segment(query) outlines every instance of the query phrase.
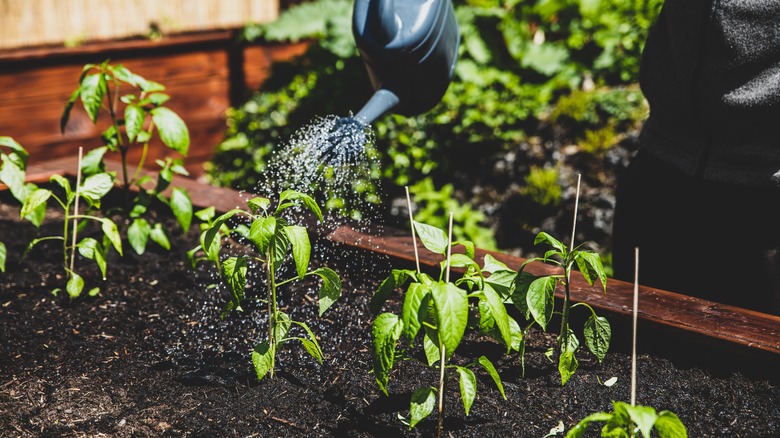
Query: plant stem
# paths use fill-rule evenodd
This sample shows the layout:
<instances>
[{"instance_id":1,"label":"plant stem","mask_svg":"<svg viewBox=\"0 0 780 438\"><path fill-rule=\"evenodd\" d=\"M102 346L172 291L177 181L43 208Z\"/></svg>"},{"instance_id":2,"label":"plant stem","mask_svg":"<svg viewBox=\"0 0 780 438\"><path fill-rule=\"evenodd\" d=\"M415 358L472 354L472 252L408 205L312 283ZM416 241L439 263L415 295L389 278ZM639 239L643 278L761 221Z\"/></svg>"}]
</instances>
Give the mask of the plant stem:
<instances>
[{"instance_id":1,"label":"plant stem","mask_svg":"<svg viewBox=\"0 0 780 438\"><path fill-rule=\"evenodd\" d=\"M277 305L276 300L276 290L273 255L270 249L267 252L266 262L267 266L267 272L269 287L268 307L269 341L269 346L271 353L270 376L272 380L274 376L275 361L276 345L275 332Z\"/></svg>"},{"instance_id":2,"label":"plant stem","mask_svg":"<svg viewBox=\"0 0 780 438\"><path fill-rule=\"evenodd\" d=\"M443 428L444 396L445 370L446 347L440 342L439 348L440 350L440 375L439 382L438 405L438 416L437 437L441 437L442 432Z\"/></svg>"}]
</instances>

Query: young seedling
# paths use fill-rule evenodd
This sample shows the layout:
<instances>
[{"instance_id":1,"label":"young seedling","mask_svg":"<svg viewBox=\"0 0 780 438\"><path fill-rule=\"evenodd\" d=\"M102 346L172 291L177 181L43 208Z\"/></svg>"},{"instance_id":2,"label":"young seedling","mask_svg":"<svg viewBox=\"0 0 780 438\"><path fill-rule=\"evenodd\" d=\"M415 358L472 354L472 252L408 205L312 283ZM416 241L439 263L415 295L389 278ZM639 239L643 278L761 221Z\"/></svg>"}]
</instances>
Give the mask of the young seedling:
<instances>
[{"instance_id":1,"label":"young seedling","mask_svg":"<svg viewBox=\"0 0 780 438\"><path fill-rule=\"evenodd\" d=\"M636 405L636 342L639 286L638 279L639 257L639 249L635 247L635 269L633 307L633 317L631 383L631 403L613 402L613 411L608 413L600 412L589 415L572 428L567 434L566 438L580 438L584 435L590 423L598 421L607 423L603 426L601 433L603 437L618 437L635 438L639 432L645 438L650 438L652 429L655 429L660 438L687 438L687 431L684 425L677 415L670 411L665 410L658 413L651 407Z\"/></svg>"},{"instance_id":2,"label":"young seedling","mask_svg":"<svg viewBox=\"0 0 780 438\"><path fill-rule=\"evenodd\" d=\"M107 267L107 253L112 246L121 256L122 252L122 243L116 224L109 218L96 216L79 211L79 200L83 199L91 210L100 208L101 200L113 187L113 176L104 172L100 172L88 175L82 180L83 163L80 150L79 171L75 187L72 187L68 179L60 175L53 175L50 180L60 186L64 193L57 194L52 190L35 187L30 191L22 206L20 216L23 218L36 217L36 212L45 211L48 201L52 198L62 209L64 214L62 235L41 237L31 241L22 257L24 258L33 247L42 241L57 240L62 242L63 260L63 267L67 275L66 291L70 298L74 299L80 296L84 287L84 278L75 271L76 252L88 259L94 260L105 280ZM77 233L86 227L88 222L99 224L103 234L102 242L90 237L78 239ZM99 288L93 287L88 294L93 296L99 293ZM61 289L51 291L56 295Z\"/></svg>"},{"instance_id":3,"label":"young seedling","mask_svg":"<svg viewBox=\"0 0 780 438\"><path fill-rule=\"evenodd\" d=\"M331 268L321 267L309 272L311 246L306 227L291 224L283 217L283 213L292 207L302 206L314 213L319 220L323 220L320 208L310 196L289 189L281 193L277 207L271 210L271 199L258 197L249 200L247 204L249 211L238 209L231 210L212 220L213 211L207 210L198 213L210 223L204 229L201 236L201 245L194 250L205 253L202 258L216 263L232 295L222 315L235 311L242 311L241 303L245 298L248 270L254 261L264 267L267 283L266 298L257 300L267 303L268 325L268 338L257 344L251 357L258 380L262 380L267 374L273 379L276 353L283 344L290 341L299 341L308 353L322 364L323 354L315 335L306 323L293 320L278 308L278 291L281 286L311 275L319 276L323 281L319 293L319 315L324 314L341 295L341 280ZM219 255L221 238L235 232L248 239L257 254L252 256L233 256L220 261ZM297 276L282 280L277 275L291 252ZM235 216L243 216L251 222L250 227L243 226L232 230L227 227L226 222ZM291 335L293 325L303 329L303 336Z\"/></svg>"},{"instance_id":4,"label":"young seedling","mask_svg":"<svg viewBox=\"0 0 780 438\"><path fill-rule=\"evenodd\" d=\"M378 314L372 326L373 345L373 372L380 390L387 395L390 372L396 360L396 356L414 359L403 347L413 348L415 339L421 337L425 358L424 365L438 368L440 377L438 387L428 386L415 389L410 402L410 418L401 418L412 428L433 412L438 392L439 419L438 430L440 435L443 428L443 399L444 384L452 370L458 375L461 398L467 416L476 396L476 376L473 369L480 366L489 374L502 396L506 398L500 377L491 361L485 355L466 365L455 365L451 361L469 325L470 300L475 301L480 313L480 326L497 333L507 349L516 348L522 335L518 325L507 313L503 300L485 274L500 263L491 257L486 255L485 268L480 268L474 260L474 245L470 242L452 242L443 230L412 220L414 230L427 250L445 256L438 279L425 273L412 270L396 269L383 281L370 302L370 310L376 314L395 289L407 287L401 316L388 312ZM465 268L466 272L461 278L453 282L449 280L449 267ZM451 254L450 247L462 244L465 253ZM403 337L406 342L399 342Z\"/></svg>"},{"instance_id":5,"label":"young seedling","mask_svg":"<svg viewBox=\"0 0 780 438\"><path fill-rule=\"evenodd\" d=\"M174 174L188 174L179 160L167 159L155 161L160 167L156 184L151 185L151 178L142 174L150 142L155 131L164 145L183 156L187 156L190 140L187 126L177 114L164 105L169 99L164 86L134 73L122 65L111 65L107 59L102 64L85 64L79 79L79 86L71 95L62 114L60 128L64 132L70 117L71 109L79 99L92 122L96 123L101 112L107 112L111 123L102 135L105 145L98 149L90 166L101 171L105 169L102 159L106 151L119 152L121 159L121 184L127 194L128 204L127 213L132 222L127 231L129 244L139 255L144 252L150 239L165 249L170 249L168 237L161 224L151 224L147 213L151 202L156 199L169 206L184 232L189 228L192 217L192 204L186 191L180 188L172 188L170 198L162 193L170 186ZM132 148L142 148L141 157L132 176L128 167L128 154ZM131 200L129 191L132 186L138 187L138 193ZM137 91L127 93L127 87Z\"/></svg>"},{"instance_id":6,"label":"young seedling","mask_svg":"<svg viewBox=\"0 0 780 438\"><path fill-rule=\"evenodd\" d=\"M530 320L545 331L554 313L558 313L561 318L560 330L557 340L557 348L548 350L547 357L554 358L557 349L558 368L563 386L578 369L578 362L575 355L580 344L569 324L570 310L576 307L586 307L592 315L586 321L583 331L586 346L600 363L607 353L611 336L611 327L606 318L598 316L591 306L583 302L572 305L570 297L571 275L575 262L586 281L592 286L596 281L600 281L606 293L607 277L602 263L597 253L581 249L582 245L574 247L574 229L572 235L572 244L568 249L564 244L546 232L541 232L536 236L534 244L545 243L551 247L543 256L529 259L520 267L512 294L512 300L515 306ZM564 269L562 274L558 274L538 277L523 270L526 265L536 261L554 263ZM558 284L562 284L564 289L564 300L560 312L554 312L554 292ZM576 223L576 204L575 206L575 225Z\"/></svg>"}]
</instances>

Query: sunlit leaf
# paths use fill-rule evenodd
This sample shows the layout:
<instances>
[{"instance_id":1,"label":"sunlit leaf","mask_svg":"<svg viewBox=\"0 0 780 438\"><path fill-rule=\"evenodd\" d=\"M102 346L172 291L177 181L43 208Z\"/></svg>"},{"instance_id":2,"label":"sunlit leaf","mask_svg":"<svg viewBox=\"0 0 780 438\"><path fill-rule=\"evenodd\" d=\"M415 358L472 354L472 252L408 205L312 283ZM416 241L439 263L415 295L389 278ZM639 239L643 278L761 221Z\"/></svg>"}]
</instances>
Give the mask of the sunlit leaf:
<instances>
[{"instance_id":1,"label":"sunlit leaf","mask_svg":"<svg viewBox=\"0 0 780 438\"><path fill-rule=\"evenodd\" d=\"M183 155L187 155L190 142L189 132L185 123L175 112L165 107L156 107L150 111L154 123L159 133L160 138L165 145Z\"/></svg>"},{"instance_id":2,"label":"sunlit leaf","mask_svg":"<svg viewBox=\"0 0 780 438\"><path fill-rule=\"evenodd\" d=\"M591 352L597 359L601 363L606 355L609 347L611 336L611 327L606 318L598 316L591 315L584 325L583 333L586 345Z\"/></svg>"},{"instance_id":3,"label":"sunlit leaf","mask_svg":"<svg viewBox=\"0 0 780 438\"><path fill-rule=\"evenodd\" d=\"M193 214L192 211L192 202L186 190L178 187L174 187L171 192L170 203L171 209L180 226L184 232L188 231L190 226Z\"/></svg>"},{"instance_id":4,"label":"sunlit leaf","mask_svg":"<svg viewBox=\"0 0 780 438\"><path fill-rule=\"evenodd\" d=\"M496 369L490 360L486 356L481 356L478 360L478 362L488 373L494 382L498 390L504 399L506 399L506 394L502 382L498 373Z\"/></svg>"},{"instance_id":5,"label":"sunlit leaf","mask_svg":"<svg viewBox=\"0 0 780 438\"><path fill-rule=\"evenodd\" d=\"M376 381L382 392L386 395L388 394L387 388L389 373L394 363L396 344L401 335L403 323L400 318L391 313L384 313L377 316L372 325L372 335L374 348L373 355L373 371Z\"/></svg>"},{"instance_id":6,"label":"sunlit leaf","mask_svg":"<svg viewBox=\"0 0 780 438\"><path fill-rule=\"evenodd\" d=\"M293 257L295 264L298 278L303 278L307 271L309 263L311 250L311 246L308 233L305 227L294 225L284 226L283 230L291 244Z\"/></svg>"},{"instance_id":7,"label":"sunlit leaf","mask_svg":"<svg viewBox=\"0 0 780 438\"><path fill-rule=\"evenodd\" d=\"M128 242L137 254L141 255L145 252L151 228L148 222L143 218L135 218L128 228L127 233Z\"/></svg>"},{"instance_id":8,"label":"sunlit leaf","mask_svg":"<svg viewBox=\"0 0 780 438\"><path fill-rule=\"evenodd\" d=\"M535 321L545 330L548 323L552 317L554 305L554 293L556 282L555 277L540 277L531 282L528 288L526 299L526 303Z\"/></svg>"},{"instance_id":9,"label":"sunlit leaf","mask_svg":"<svg viewBox=\"0 0 780 438\"><path fill-rule=\"evenodd\" d=\"M266 252L276 232L277 220L274 216L269 217L261 217L254 219L250 227L249 238L255 246L258 252L262 253Z\"/></svg>"},{"instance_id":10,"label":"sunlit leaf","mask_svg":"<svg viewBox=\"0 0 780 438\"><path fill-rule=\"evenodd\" d=\"M466 415L468 415L471 407L476 397L477 388L476 387L476 377L470 369L464 367L456 366L456 369L459 375L459 386L462 400Z\"/></svg>"},{"instance_id":11,"label":"sunlit leaf","mask_svg":"<svg viewBox=\"0 0 780 438\"><path fill-rule=\"evenodd\" d=\"M80 83L79 92L83 106L93 123L97 123L97 119L107 88L107 82L105 76L101 71L93 74L86 75Z\"/></svg>"},{"instance_id":12,"label":"sunlit leaf","mask_svg":"<svg viewBox=\"0 0 780 438\"><path fill-rule=\"evenodd\" d=\"M654 426L655 429L658 434L659 438L688 438L687 429L677 415L669 411L661 411L655 421Z\"/></svg>"},{"instance_id":13,"label":"sunlit leaf","mask_svg":"<svg viewBox=\"0 0 780 438\"><path fill-rule=\"evenodd\" d=\"M438 282L431 285L431 292L438 322L438 335L442 344L445 349L445 354L447 358L451 357L460 343L466 328L468 317L468 301L466 291L457 287L453 283Z\"/></svg>"},{"instance_id":14,"label":"sunlit leaf","mask_svg":"<svg viewBox=\"0 0 780 438\"><path fill-rule=\"evenodd\" d=\"M428 300L430 299L429 288L425 285L421 283L411 283L408 288L405 295L402 313L403 327L403 333L406 339L411 343L414 338L417 334L422 324L426 317L428 308Z\"/></svg>"},{"instance_id":15,"label":"sunlit leaf","mask_svg":"<svg viewBox=\"0 0 780 438\"><path fill-rule=\"evenodd\" d=\"M161 223L156 223L152 228L149 234L150 239L161 247L167 250L170 250L171 246L166 232Z\"/></svg>"},{"instance_id":16,"label":"sunlit leaf","mask_svg":"<svg viewBox=\"0 0 780 438\"><path fill-rule=\"evenodd\" d=\"M430 415L434 408L436 403L435 390L433 387L422 387L424 388L419 388L413 392L410 403L410 421L409 428L412 428L426 417Z\"/></svg>"},{"instance_id":17,"label":"sunlit leaf","mask_svg":"<svg viewBox=\"0 0 780 438\"><path fill-rule=\"evenodd\" d=\"M263 341L256 345L252 353L252 361L258 381L262 380L272 367L274 353L271 349L268 341Z\"/></svg>"},{"instance_id":18,"label":"sunlit leaf","mask_svg":"<svg viewBox=\"0 0 780 438\"><path fill-rule=\"evenodd\" d=\"M129 142L134 142L137 135L143 127L144 119L145 115L143 109L139 106L134 104L130 104L125 107L124 117L125 119L125 127Z\"/></svg>"},{"instance_id":19,"label":"sunlit leaf","mask_svg":"<svg viewBox=\"0 0 780 438\"><path fill-rule=\"evenodd\" d=\"M435 253L445 255L449 242L448 236L443 230L420 222L414 221L414 227L418 236L419 236L420 240L427 249Z\"/></svg>"},{"instance_id":20,"label":"sunlit leaf","mask_svg":"<svg viewBox=\"0 0 780 438\"><path fill-rule=\"evenodd\" d=\"M319 316L322 316L335 302L340 297L342 285L341 281L336 272L329 268L325 267L321 267L312 272L314 274L320 276L322 278L323 282L318 294L319 312Z\"/></svg>"}]
</instances>

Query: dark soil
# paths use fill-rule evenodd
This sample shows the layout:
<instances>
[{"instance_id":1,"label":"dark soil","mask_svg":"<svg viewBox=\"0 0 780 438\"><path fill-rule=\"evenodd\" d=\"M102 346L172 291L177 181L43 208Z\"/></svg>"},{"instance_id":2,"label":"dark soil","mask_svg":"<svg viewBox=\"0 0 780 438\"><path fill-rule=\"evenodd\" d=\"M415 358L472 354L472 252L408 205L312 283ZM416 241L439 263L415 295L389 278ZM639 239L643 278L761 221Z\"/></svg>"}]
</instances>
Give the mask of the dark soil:
<instances>
[{"instance_id":1,"label":"dark soil","mask_svg":"<svg viewBox=\"0 0 780 438\"><path fill-rule=\"evenodd\" d=\"M276 377L257 383L249 357L254 344L265 336L265 319L261 307L247 303L244 312L219 319L225 293L207 287L211 274L208 268L190 269L184 253L196 244L196 231L173 237L172 251L152 248L142 256L112 257L105 283L86 261L79 261L89 282L102 284L100 296L73 301L50 295L53 288L62 286L61 259L53 246L38 246L20 265L16 262L28 241L37 234L31 225L14 220L19 211L5 200L0 206L0 238L9 248L8 270L0 279L0 436L435 436L435 418L431 416L410 432L396 417L408 414L409 395L419 386L436 384L437 372L409 361L398 364L391 376L389 398L380 393L371 373L370 314L366 308L372 293L391 266L387 259L321 243L318 252L343 277L343 296L321 320L316 317L316 281L283 289L282 306L296 320L310 321L328 358L319 366L299 345L287 345L279 357ZM505 384L507 400L502 399L487 375L478 372L478 395L469 416L465 416L454 378L447 387L445 426L450 436L496 436L543 437L562 420L567 429L591 412L611 409L611 400L629 400L630 361L624 336L617 336L603 365L582 352L579 372L562 388L555 367L543 356L552 338L536 331L530 335L523 379L517 356L501 358L501 348L484 338L470 334L456 353L456 361L466 363L483 354L493 359ZM780 390L774 381L747 376L752 373L714 371L682 361L641 353L638 362L638 403L677 412L693 437L780 437ZM63 224L50 220L41 234L57 233ZM599 384L616 375L616 385L608 387ZM395 309L401 304L396 295L387 305ZM685 350L690 346L677 344L669 350ZM745 363L754 370L770 365Z\"/></svg>"}]
</instances>

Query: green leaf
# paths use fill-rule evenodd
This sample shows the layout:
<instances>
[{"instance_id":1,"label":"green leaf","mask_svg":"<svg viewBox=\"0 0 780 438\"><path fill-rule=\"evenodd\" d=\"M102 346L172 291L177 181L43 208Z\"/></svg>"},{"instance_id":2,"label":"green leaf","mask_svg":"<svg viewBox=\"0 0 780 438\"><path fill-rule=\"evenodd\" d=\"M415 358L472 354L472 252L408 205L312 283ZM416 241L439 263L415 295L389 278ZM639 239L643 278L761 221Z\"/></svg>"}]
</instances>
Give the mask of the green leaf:
<instances>
[{"instance_id":1,"label":"green leaf","mask_svg":"<svg viewBox=\"0 0 780 438\"><path fill-rule=\"evenodd\" d=\"M306 228L294 225L284 226L283 230L287 237L292 247L293 258L296 266L296 270L299 279L304 277L308 269L311 250L311 246L308 234Z\"/></svg>"},{"instance_id":2,"label":"green leaf","mask_svg":"<svg viewBox=\"0 0 780 438\"><path fill-rule=\"evenodd\" d=\"M149 238L161 247L169 251L171 247L170 242L164 229L161 223L156 223L149 233Z\"/></svg>"},{"instance_id":3,"label":"green leaf","mask_svg":"<svg viewBox=\"0 0 780 438\"><path fill-rule=\"evenodd\" d=\"M185 156L187 155L190 142L189 132L186 125L180 117L173 111L165 107L156 107L150 111L153 121L156 126L162 141L166 146Z\"/></svg>"},{"instance_id":4,"label":"green leaf","mask_svg":"<svg viewBox=\"0 0 780 438\"><path fill-rule=\"evenodd\" d=\"M192 202L186 190L174 186L171 193L170 202L171 209L174 215L185 234L189 229L192 219L193 213Z\"/></svg>"},{"instance_id":5,"label":"green leaf","mask_svg":"<svg viewBox=\"0 0 780 438\"><path fill-rule=\"evenodd\" d=\"M408 288L405 295L402 313L403 327L403 334L410 344L418 332L427 314L430 297L429 288L425 285L421 283L411 283Z\"/></svg>"},{"instance_id":6,"label":"green leaf","mask_svg":"<svg viewBox=\"0 0 780 438\"><path fill-rule=\"evenodd\" d=\"M300 338L299 340L302 344L306 351L313 357L322 365L323 359L321 352L314 343L309 340L310 339Z\"/></svg>"},{"instance_id":7,"label":"green leaf","mask_svg":"<svg viewBox=\"0 0 780 438\"><path fill-rule=\"evenodd\" d=\"M66 290L70 298L74 299L80 296L84 286L84 281L82 277L76 273L72 271L68 270L68 280L66 286Z\"/></svg>"},{"instance_id":8,"label":"green leaf","mask_svg":"<svg viewBox=\"0 0 780 438\"><path fill-rule=\"evenodd\" d=\"M314 334L307 324L299 321L292 321L301 327L306 331L308 338L309 347L307 347L305 342L304 346L310 353L312 353L308 348L313 347L317 354L312 354L321 364L322 362L323 354L319 344Z\"/></svg>"},{"instance_id":9,"label":"green leaf","mask_svg":"<svg viewBox=\"0 0 780 438\"><path fill-rule=\"evenodd\" d=\"M2 242L0 242L0 272L5 272L6 270L7 249L5 244Z\"/></svg>"},{"instance_id":10,"label":"green leaf","mask_svg":"<svg viewBox=\"0 0 780 438\"><path fill-rule=\"evenodd\" d=\"M436 403L435 390L433 387L425 387L416 389L413 393L410 402L410 421L409 428L412 428L429 415L430 415L434 408Z\"/></svg>"},{"instance_id":11,"label":"green leaf","mask_svg":"<svg viewBox=\"0 0 780 438\"><path fill-rule=\"evenodd\" d=\"M611 336L611 327L606 318L591 315L585 324L583 332L586 345L598 360L600 364L605 357L609 347Z\"/></svg>"},{"instance_id":12,"label":"green leaf","mask_svg":"<svg viewBox=\"0 0 780 438\"><path fill-rule=\"evenodd\" d=\"M152 93L147 96L147 100L156 106L160 106L162 105L170 99L170 96L164 93Z\"/></svg>"},{"instance_id":13,"label":"green leaf","mask_svg":"<svg viewBox=\"0 0 780 438\"><path fill-rule=\"evenodd\" d=\"M372 297L369 306L369 310L374 314L378 314L383 304L394 290L404 286L409 279L416 279L416 272L412 270L393 269L388 277L382 282L377 290Z\"/></svg>"},{"instance_id":14,"label":"green leaf","mask_svg":"<svg viewBox=\"0 0 780 438\"><path fill-rule=\"evenodd\" d=\"M524 316L527 321L531 316L527 303L527 293L530 286L533 281L540 278L530 273L524 271L520 271L515 278L513 289L511 291L511 298L514 305Z\"/></svg>"},{"instance_id":15,"label":"green leaf","mask_svg":"<svg viewBox=\"0 0 780 438\"><path fill-rule=\"evenodd\" d=\"M119 80L127 83L135 87L139 85L139 79L142 83L144 81L142 77L134 74L128 69L124 66L120 64L113 66L109 66L109 68L114 77Z\"/></svg>"},{"instance_id":16,"label":"green leaf","mask_svg":"<svg viewBox=\"0 0 780 438\"><path fill-rule=\"evenodd\" d=\"M510 297L513 291L515 281L518 274L514 271L500 270L492 273L484 281L489 284L498 292L502 299Z\"/></svg>"},{"instance_id":17,"label":"green leaf","mask_svg":"<svg viewBox=\"0 0 780 438\"><path fill-rule=\"evenodd\" d=\"M276 210L277 214L295 204L288 201L300 200L311 211L315 214L319 221L323 221L322 213L320 208L312 197L308 195L292 190L285 190L280 195L279 204Z\"/></svg>"},{"instance_id":18,"label":"green leaf","mask_svg":"<svg viewBox=\"0 0 780 438\"><path fill-rule=\"evenodd\" d=\"M83 106L93 123L97 123L97 119L107 88L107 82L105 76L101 71L93 74L86 75L81 82L79 90L80 95Z\"/></svg>"},{"instance_id":19,"label":"green leaf","mask_svg":"<svg viewBox=\"0 0 780 438\"><path fill-rule=\"evenodd\" d=\"M546 330L546 327L552 316L554 305L554 292L556 284L556 277L541 277L531 282L526 295L526 303L531 314L536 322L541 326L542 330Z\"/></svg>"},{"instance_id":20,"label":"green leaf","mask_svg":"<svg viewBox=\"0 0 780 438\"><path fill-rule=\"evenodd\" d=\"M563 243L558 240L549 234L545 232L539 232L534 241L534 245L544 242L553 247L560 255L566 254L567 250Z\"/></svg>"},{"instance_id":21,"label":"green leaf","mask_svg":"<svg viewBox=\"0 0 780 438\"><path fill-rule=\"evenodd\" d=\"M33 191L28 195L23 204L20 213L20 217L23 218L33 213L39 207L45 205L48 199L52 196L52 192L48 190L42 189L38 189Z\"/></svg>"},{"instance_id":22,"label":"green leaf","mask_svg":"<svg viewBox=\"0 0 780 438\"><path fill-rule=\"evenodd\" d=\"M284 312L278 311L276 314L274 332L274 336L276 341L278 345L286 339L292 325L292 321L288 315Z\"/></svg>"},{"instance_id":23,"label":"green leaf","mask_svg":"<svg viewBox=\"0 0 780 438\"><path fill-rule=\"evenodd\" d=\"M578 362L575 356L576 351L579 346L579 342L573 332L567 328L566 331L565 338L562 342L558 364L558 368L561 378L562 386L566 384L569 379L574 375L578 367Z\"/></svg>"},{"instance_id":24,"label":"green leaf","mask_svg":"<svg viewBox=\"0 0 780 438\"><path fill-rule=\"evenodd\" d=\"M586 251L576 251L574 257L578 267L583 276L590 285L593 285L596 278L601 282L604 290L606 292L607 277L599 255L595 253Z\"/></svg>"},{"instance_id":25,"label":"green leaf","mask_svg":"<svg viewBox=\"0 0 780 438\"><path fill-rule=\"evenodd\" d=\"M246 285L247 263L246 258L242 257L230 257L223 262L222 269L222 274L232 293L232 297L231 300L238 311L241 311L240 303L243 299Z\"/></svg>"},{"instance_id":26,"label":"green leaf","mask_svg":"<svg viewBox=\"0 0 780 438\"><path fill-rule=\"evenodd\" d=\"M81 90L79 88L74 91L71 95L69 99L66 104L60 119L60 127L61 133L64 133L66 127L69 119L70 113L75 102L79 98Z\"/></svg>"},{"instance_id":27,"label":"green leaf","mask_svg":"<svg viewBox=\"0 0 780 438\"><path fill-rule=\"evenodd\" d=\"M483 268L482 269L484 272L495 273L499 271L508 271L512 272L512 270L507 267L504 263L499 261L493 256L487 253L484 258Z\"/></svg>"},{"instance_id":28,"label":"green leaf","mask_svg":"<svg viewBox=\"0 0 780 438\"><path fill-rule=\"evenodd\" d=\"M476 395L477 390L476 385L476 377L470 369L458 366L455 367L459 375L459 386L462 400L467 417Z\"/></svg>"},{"instance_id":29,"label":"green leaf","mask_svg":"<svg viewBox=\"0 0 780 438\"><path fill-rule=\"evenodd\" d=\"M256 345L252 353L252 361L257 377L258 381L261 381L270 370L273 362L273 357L274 353L271 349L268 341L263 341Z\"/></svg>"},{"instance_id":30,"label":"green leaf","mask_svg":"<svg viewBox=\"0 0 780 438\"><path fill-rule=\"evenodd\" d=\"M128 242L130 245L138 255L142 255L145 251L151 229L149 223L143 218L135 218L128 228L127 233Z\"/></svg>"},{"instance_id":31,"label":"green leaf","mask_svg":"<svg viewBox=\"0 0 780 438\"><path fill-rule=\"evenodd\" d=\"M105 218L97 218L101 223L101 228L106 238L110 241L112 245L120 256L122 255L122 241L118 229L116 225L111 219Z\"/></svg>"},{"instance_id":32,"label":"green leaf","mask_svg":"<svg viewBox=\"0 0 780 438\"><path fill-rule=\"evenodd\" d=\"M432 366L440 360L440 351L435 341L430 337L426 331L424 335L423 342L423 346L428 366Z\"/></svg>"},{"instance_id":33,"label":"green leaf","mask_svg":"<svg viewBox=\"0 0 780 438\"><path fill-rule=\"evenodd\" d=\"M414 227L418 236L425 247L432 252L443 255L446 254L449 241L447 234L442 230L433 226L414 221Z\"/></svg>"},{"instance_id":34,"label":"green leaf","mask_svg":"<svg viewBox=\"0 0 780 438\"><path fill-rule=\"evenodd\" d=\"M677 415L672 412L664 410L660 412L654 423L654 427L660 438L687 438L688 434L686 428Z\"/></svg>"},{"instance_id":35,"label":"green leaf","mask_svg":"<svg viewBox=\"0 0 780 438\"><path fill-rule=\"evenodd\" d=\"M342 285L341 281L336 272L329 268L325 267L321 267L312 272L322 278L323 282L318 294L319 310L319 316L322 316L335 302L340 297Z\"/></svg>"},{"instance_id":36,"label":"green leaf","mask_svg":"<svg viewBox=\"0 0 780 438\"><path fill-rule=\"evenodd\" d=\"M108 147L104 146L99 147L89 151L82 157L81 166L82 175L86 177L100 173L105 172L105 166L103 160L104 155L108 151Z\"/></svg>"},{"instance_id":37,"label":"green leaf","mask_svg":"<svg viewBox=\"0 0 780 438\"><path fill-rule=\"evenodd\" d=\"M4 184L8 186L11 193L18 201L23 202L27 197L27 192L25 188L25 171L21 168L19 164L14 161L7 155L3 154L2 157L2 167L0 167L0 181Z\"/></svg>"},{"instance_id":38,"label":"green leaf","mask_svg":"<svg viewBox=\"0 0 780 438\"><path fill-rule=\"evenodd\" d=\"M480 269L478 264L472 259L466 255L458 253L453 253L455 254L451 254L450 261L450 266L455 268L462 267L471 267L478 271Z\"/></svg>"},{"instance_id":39,"label":"green leaf","mask_svg":"<svg viewBox=\"0 0 780 438\"><path fill-rule=\"evenodd\" d=\"M490 309L491 315L496 325L507 348L507 354L512 344L512 337L509 322L509 317L505 307L501 298L495 290L490 285L486 283L482 292L486 303Z\"/></svg>"},{"instance_id":40,"label":"green leaf","mask_svg":"<svg viewBox=\"0 0 780 438\"><path fill-rule=\"evenodd\" d=\"M131 104L126 105L124 114L126 131L129 141L133 142L137 134L142 130L145 116L143 109L139 105Z\"/></svg>"},{"instance_id":41,"label":"green leaf","mask_svg":"<svg viewBox=\"0 0 780 438\"><path fill-rule=\"evenodd\" d=\"M213 248L213 244L214 240L225 222L230 218L236 214L243 211L239 209L234 209L219 216L206 231L202 234L202 247L208 252Z\"/></svg>"},{"instance_id":42,"label":"green leaf","mask_svg":"<svg viewBox=\"0 0 780 438\"><path fill-rule=\"evenodd\" d=\"M268 254L268 261L272 263L274 271L278 271L286 258L290 247L290 242L285 232L281 232L274 235L267 252Z\"/></svg>"},{"instance_id":43,"label":"green leaf","mask_svg":"<svg viewBox=\"0 0 780 438\"><path fill-rule=\"evenodd\" d=\"M582 438L587 430L588 426L593 422L598 421L608 421L612 418L612 414L603 412L598 412L589 415L576 424L573 428L568 431L565 438Z\"/></svg>"},{"instance_id":44,"label":"green leaf","mask_svg":"<svg viewBox=\"0 0 780 438\"><path fill-rule=\"evenodd\" d=\"M88 237L81 240L77 245L79 253L84 257L95 261L101 272L103 280L106 280L106 271L107 267L104 248L97 240Z\"/></svg>"},{"instance_id":45,"label":"green leaf","mask_svg":"<svg viewBox=\"0 0 780 438\"><path fill-rule=\"evenodd\" d=\"M107 173L99 173L87 177L83 181L79 191L79 196L87 200L92 205L99 207L100 201L113 187L113 177Z\"/></svg>"},{"instance_id":46,"label":"green leaf","mask_svg":"<svg viewBox=\"0 0 780 438\"><path fill-rule=\"evenodd\" d=\"M637 425L644 438L650 438L652 429L658 416L654 408L639 405L633 406L629 405L625 405L625 408L632 422Z\"/></svg>"},{"instance_id":47,"label":"green leaf","mask_svg":"<svg viewBox=\"0 0 780 438\"><path fill-rule=\"evenodd\" d=\"M438 282L431 285L431 290L438 323L438 334L441 343L445 348L445 354L447 358L451 357L460 343L466 328L468 320L468 300L466 291L457 287L453 283Z\"/></svg>"},{"instance_id":48,"label":"green leaf","mask_svg":"<svg viewBox=\"0 0 780 438\"><path fill-rule=\"evenodd\" d=\"M247 201L247 205L250 209L253 214L257 214L261 210L266 211L270 204L270 199L262 197L255 197Z\"/></svg>"},{"instance_id":49,"label":"green leaf","mask_svg":"<svg viewBox=\"0 0 780 438\"><path fill-rule=\"evenodd\" d=\"M403 323L397 316L391 313L384 313L377 316L372 325L372 335L374 348L373 355L373 370L376 382L384 394L388 395L387 387L388 383L389 373L394 363L396 344L401 335Z\"/></svg>"},{"instance_id":50,"label":"green leaf","mask_svg":"<svg viewBox=\"0 0 780 438\"><path fill-rule=\"evenodd\" d=\"M488 373L494 382L498 390L504 399L507 399L505 392L501 379L496 369L490 360L486 356L481 356L478 360L478 362Z\"/></svg>"},{"instance_id":51,"label":"green leaf","mask_svg":"<svg viewBox=\"0 0 780 438\"><path fill-rule=\"evenodd\" d=\"M249 237L250 241L254 244L258 252L265 254L276 233L277 219L274 217L260 217L256 219L255 218L250 227Z\"/></svg>"}]
</instances>

